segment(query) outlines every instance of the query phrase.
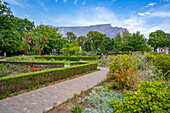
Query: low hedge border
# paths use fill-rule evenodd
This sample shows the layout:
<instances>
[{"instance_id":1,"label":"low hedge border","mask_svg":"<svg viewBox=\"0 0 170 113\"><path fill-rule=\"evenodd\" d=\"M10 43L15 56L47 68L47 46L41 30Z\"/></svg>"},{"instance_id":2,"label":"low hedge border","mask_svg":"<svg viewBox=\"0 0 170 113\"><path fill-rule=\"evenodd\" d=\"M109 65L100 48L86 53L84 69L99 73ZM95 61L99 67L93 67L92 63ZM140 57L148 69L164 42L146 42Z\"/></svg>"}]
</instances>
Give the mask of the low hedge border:
<instances>
[{"instance_id":1,"label":"low hedge border","mask_svg":"<svg viewBox=\"0 0 170 113\"><path fill-rule=\"evenodd\" d=\"M87 62L72 62L71 61L70 66L77 65L87 64Z\"/></svg>"},{"instance_id":2,"label":"low hedge border","mask_svg":"<svg viewBox=\"0 0 170 113\"><path fill-rule=\"evenodd\" d=\"M43 55L36 55L33 57L38 58L43 58L49 60L50 59L61 60L74 61L87 60L97 60L101 57L99 56L57 56Z\"/></svg>"},{"instance_id":3,"label":"low hedge border","mask_svg":"<svg viewBox=\"0 0 170 113\"><path fill-rule=\"evenodd\" d=\"M41 67L41 65L46 65L51 68L64 67L64 62L51 62L37 61L0 61L0 63L7 64L8 63L18 65L16 64L23 65L27 65L37 67Z\"/></svg>"},{"instance_id":4,"label":"low hedge border","mask_svg":"<svg viewBox=\"0 0 170 113\"><path fill-rule=\"evenodd\" d=\"M12 76L8 76L0 78L0 95L2 95L9 91L13 93L14 92L15 92L26 89L30 86L34 86L47 83L48 82L52 82L67 78L74 76L78 74L80 74L94 70L97 70L97 63L89 63L87 64L77 65L75 66L59 68L44 70L36 72L25 73Z\"/></svg>"}]
</instances>

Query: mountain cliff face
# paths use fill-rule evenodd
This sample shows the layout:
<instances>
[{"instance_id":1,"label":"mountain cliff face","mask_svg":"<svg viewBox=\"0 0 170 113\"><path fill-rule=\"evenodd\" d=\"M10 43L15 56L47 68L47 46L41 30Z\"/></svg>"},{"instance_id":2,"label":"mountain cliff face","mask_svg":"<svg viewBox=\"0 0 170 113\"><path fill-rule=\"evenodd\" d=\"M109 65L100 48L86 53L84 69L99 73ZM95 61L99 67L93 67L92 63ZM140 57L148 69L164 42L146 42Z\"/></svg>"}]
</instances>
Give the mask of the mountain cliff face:
<instances>
[{"instance_id":1,"label":"mountain cliff face","mask_svg":"<svg viewBox=\"0 0 170 113\"><path fill-rule=\"evenodd\" d=\"M68 32L72 32L77 36L86 36L89 31L96 31L100 32L104 34L106 34L107 37L113 38L117 35L116 34L120 33L121 35L123 31L127 30L127 29L119 27L112 27L111 24L102 24L98 25L85 26L69 27L56 27L54 28L58 28L58 33L63 34L64 37L66 37L66 33Z\"/></svg>"}]
</instances>

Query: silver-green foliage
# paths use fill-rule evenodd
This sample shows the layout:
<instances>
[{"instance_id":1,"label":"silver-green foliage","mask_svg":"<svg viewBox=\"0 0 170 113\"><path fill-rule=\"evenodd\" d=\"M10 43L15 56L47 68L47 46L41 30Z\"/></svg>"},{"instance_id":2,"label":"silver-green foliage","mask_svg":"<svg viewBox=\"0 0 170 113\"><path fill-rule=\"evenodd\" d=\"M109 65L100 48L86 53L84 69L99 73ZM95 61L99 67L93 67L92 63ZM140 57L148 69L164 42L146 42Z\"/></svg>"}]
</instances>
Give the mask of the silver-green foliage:
<instances>
[{"instance_id":1,"label":"silver-green foliage","mask_svg":"<svg viewBox=\"0 0 170 113\"><path fill-rule=\"evenodd\" d=\"M119 100L121 103L124 99L122 94L121 94L109 91L109 89L108 88L104 88L101 86L97 87L95 87L93 88L91 94L90 92L89 96L86 96L85 99L88 103L88 106L92 106L92 107L84 109L83 112L84 113L112 113L113 109L108 102L111 102L113 100Z\"/></svg>"}]
</instances>

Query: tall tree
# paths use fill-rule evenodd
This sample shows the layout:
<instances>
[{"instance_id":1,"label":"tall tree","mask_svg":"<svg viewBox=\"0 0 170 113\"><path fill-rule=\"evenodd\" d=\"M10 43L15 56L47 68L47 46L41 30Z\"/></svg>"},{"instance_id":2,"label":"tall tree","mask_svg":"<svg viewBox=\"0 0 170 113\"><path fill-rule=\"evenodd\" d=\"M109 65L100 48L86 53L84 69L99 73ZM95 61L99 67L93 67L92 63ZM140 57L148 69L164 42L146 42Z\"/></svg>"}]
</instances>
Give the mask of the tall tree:
<instances>
[{"instance_id":1,"label":"tall tree","mask_svg":"<svg viewBox=\"0 0 170 113\"><path fill-rule=\"evenodd\" d=\"M114 45L113 44L113 49L115 52L119 52L121 49L122 38L119 32L113 39Z\"/></svg>"},{"instance_id":2,"label":"tall tree","mask_svg":"<svg viewBox=\"0 0 170 113\"><path fill-rule=\"evenodd\" d=\"M122 36L119 34L116 35L113 40L114 40L114 48L115 52L124 51L144 51L148 49L147 43L145 37L137 31L137 32L132 34L132 36L128 31L124 31Z\"/></svg>"},{"instance_id":3,"label":"tall tree","mask_svg":"<svg viewBox=\"0 0 170 113\"><path fill-rule=\"evenodd\" d=\"M86 37L84 36L79 36L77 39L77 41L79 45L80 47L81 45L81 49L86 39Z\"/></svg>"},{"instance_id":4,"label":"tall tree","mask_svg":"<svg viewBox=\"0 0 170 113\"><path fill-rule=\"evenodd\" d=\"M13 22L15 27L15 31L20 32L23 36L23 32L29 32L35 27L34 22L32 22L25 18L26 19L21 19L17 17L14 17Z\"/></svg>"},{"instance_id":5,"label":"tall tree","mask_svg":"<svg viewBox=\"0 0 170 113\"><path fill-rule=\"evenodd\" d=\"M22 38L21 38L19 34L14 32L14 28L15 28L13 21L14 20L14 16L12 15L12 11L11 11L9 6L8 8L8 4L5 2L3 2L0 0L0 49L2 52L5 51L12 53L15 52L17 45L18 47L21 43Z\"/></svg>"},{"instance_id":6,"label":"tall tree","mask_svg":"<svg viewBox=\"0 0 170 113\"><path fill-rule=\"evenodd\" d=\"M158 47L164 47L162 46L166 47L165 46L164 42L165 44L164 40L168 39L165 37L164 36L165 32L161 30L156 30L158 31L152 32L149 34L149 39L147 43L152 47L154 48L154 50L155 52Z\"/></svg>"},{"instance_id":7,"label":"tall tree","mask_svg":"<svg viewBox=\"0 0 170 113\"><path fill-rule=\"evenodd\" d=\"M83 51L88 51L86 52L92 51L92 41L88 38L87 37L84 43L82 49L83 47Z\"/></svg>"},{"instance_id":8,"label":"tall tree","mask_svg":"<svg viewBox=\"0 0 170 113\"><path fill-rule=\"evenodd\" d=\"M132 34L130 42L130 46L134 47L133 48L132 47L133 51L143 51L148 50L147 41L145 37L143 36L145 35L140 34L140 33L138 30L137 32Z\"/></svg>"},{"instance_id":9,"label":"tall tree","mask_svg":"<svg viewBox=\"0 0 170 113\"><path fill-rule=\"evenodd\" d=\"M101 33L97 31L90 31L87 35L87 36L92 42L92 46L95 52L97 52L98 48L101 46L103 38L107 36L106 35Z\"/></svg>"},{"instance_id":10,"label":"tall tree","mask_svg":"<svg viewBox=\"0 0 170 113\"><path fill-rule=\"evenodd\" d=\"M103 39L102 43L100 47L101 51L105 53L109 53L107 52L113 50L113 45L111 44L113 44L112 40L108 37L103 37Z\"/></svg>"},{"instance_id":11,"label":"tall tree","mask_svg":"<svg viewBox=\"0 0 170 113\"><path fill-rule=\"evenodd\" d=\"M70 43L66 43L62 49L61 50L64 55L73 55L77 52L78 52L80 48L79 49L78 43L74 40Z\"/></svg>"},{"instance_id":12,"label":"tall tree","mask_svg":"<svg viewBox=\"0 0 170 113\"><path fill-rule=\"evenodd\" d=\"M73 42L71 41L76 40L76 37L73 32L67 32L66 35L67 36L66 38L69 42Z\"/></svg>"}]
</instances>

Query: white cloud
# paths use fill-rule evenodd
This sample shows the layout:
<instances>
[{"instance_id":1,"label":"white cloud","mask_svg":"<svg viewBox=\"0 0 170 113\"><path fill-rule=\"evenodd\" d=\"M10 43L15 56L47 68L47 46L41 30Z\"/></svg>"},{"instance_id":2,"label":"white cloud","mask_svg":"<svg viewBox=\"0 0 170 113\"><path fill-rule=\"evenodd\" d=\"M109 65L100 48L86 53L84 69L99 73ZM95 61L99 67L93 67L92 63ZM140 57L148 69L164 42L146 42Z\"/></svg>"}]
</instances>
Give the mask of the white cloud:
<instances>
[{"instance_id":1,"label":"white cloud","mask_svg":"<svg viewBox=\"0 0 170 113\"><path fill-rule=\"evenodd\" d=\"M97 5L102 5L104 2L100 3Z\"/></svg>"},{"instance_id":2,"label":"white cloud","mask_svg":"<svg viewBox=\"0 0 170 113\"><path fill-rule=\"evenodd\" d=\"M55 0L55 2L58 2L58 0Z\"/></svg>"},{"instance_id":3,"label":"white cloud","mask_svg":"<svg viewBox=\"0 0 170 113\"><path fill-rule=\"evenodd\" d=\"M149 15L152 13L147 12L144 14Z\"/></svg>"},{"instance_id":4,"label":"white cloud","mask_svg":"<svg viewBox=\"0 0 170 113\"><path fill-rule=\"evenodd\" d=\"M152 13L146 12L144 13L138 13L138 15L142 16L149 15Z\"/></svg>"},{"instance_id":5,"label":"white cloud","mask_svg":"<svg viewBox=\"0 0 170 113\"><path fill-rule=\"evenodd\" d=\"M74 4L77 5L77 1L79 0L74 0Z\"/></svg>"},{"instance_id":6,"label":"white cloud","mask_svg":"<svg viewBox=\"0 0 170 113\"><path fill-rule=\"evenodd\" d=\"M85 5L86 3L86 1L82 2L82 5Z\"/></svg>"},{"instance_id":7,"label":"white cloud","mask_svg":"<svg viewBox=\"0 0 170 113\"><path fill-rule=\"evenodd\" d=\"M65 23L66 26L71 26L80 25L78 26L82 25L85 26L83 25L88 25L103 24L113 23L113 24L118 26L118 21L114 13L113 13L109 10L103 7L98 7L96 10L93 6L93 8L90 8L80 10L76 12L75 12L74 16L71 17L67 15L64 16L56 19L55 20L56 23ZM66 19L69 18L71 19ZM86 10L88 9L88 11Z\"/></svg>"},{"instance_id":8,"label":"white cloud","mask_svg":"<svg viewBox=\"0 0 170 113\"><path fill-rule=\"evenodd\" d=\"M142 16L146 15L143 13L138 13L138 15Z\"/></svg>"},{"instance_id":9,"label":"white cloud","mask_svg":"<svg viewBox=\"0 0 170 113\"><path fill-rule=\"evenodd\" d=\"M155 3L150 3L146 6L145 7L153 6L157 4Z\"/></svg>"},{"instance_id":10,"label":"white cloud","mask_svg":"<svg viewBox=\"0 0 170 113\"><path fill-rule=\"evenodd\" d=\"M45 5L43 1L42 3L40 0L37 0L38 4L46 11L48 11L48 10Z\"/></svg>"},{"instance_id":11,"label":"white cloud","mask_svg":"<svg viewBox=\"0 0 170 113\"><path fill-rule=\"evenodd\" d=\"M169 12L165 12L157 11L158 12L154 12L150 15L153 17L170 17L170 10Z\"/></svg>"},{"instance_id":12,"label":"white cloud","mask_svg":"<svg viewBox=\"0 0 170 113\"><path fill-rule=\"evenodd\" d=\"M63 0L63 3L66 3L67 1L68 0Z\"/></svg>"},{"instance_id":13,"label":"white cloud","mask_svg":"<svg viewBox=\"0 0 170 113\"><path fill-rule=\"evenodd\" d=\"M140 31L147 39L150 33L159 29L160 29L166 32L170 29L170 26L167 25L170 24L170 21L166 21L162 20L162 21L158 23L154 23L155 20L152 20L152 21L153 23L149 22L151 21L151 19L150 20L152 14L150 11L143 13L138 13L138 15L132 15L128 17L124 18L117 17L114 12L104 7L95 7L97 8L91 7L88 7L84 8L80 9L82 10L77 10L77 11L70 15L64 15L61 17L55 17L57 18L53 21L57 24L55 25L68 26L86 26L100 24L105 24L112 23L110 24L114 27L116 26L126 28L132 33L138 31ZM144 16L137 16L139 15L144 15ZM149 15L147 16L146 17L145 15Z\"/></svg>"},{"instance_id":14,"label":"white cloud","mask_svg":"<svg viewBox=\"0 0 170 113\"><path fill-rule=\"evenodd\" d=\"M8 3L10 3L14 5L22 6L23 8L23 4L20 2L16 0L2 0Z\"/></svg>"}]
</instances>

